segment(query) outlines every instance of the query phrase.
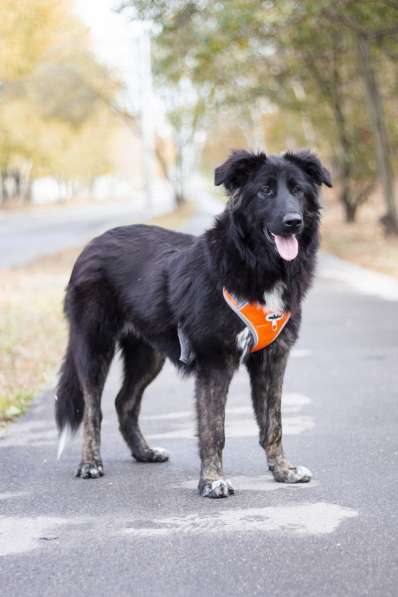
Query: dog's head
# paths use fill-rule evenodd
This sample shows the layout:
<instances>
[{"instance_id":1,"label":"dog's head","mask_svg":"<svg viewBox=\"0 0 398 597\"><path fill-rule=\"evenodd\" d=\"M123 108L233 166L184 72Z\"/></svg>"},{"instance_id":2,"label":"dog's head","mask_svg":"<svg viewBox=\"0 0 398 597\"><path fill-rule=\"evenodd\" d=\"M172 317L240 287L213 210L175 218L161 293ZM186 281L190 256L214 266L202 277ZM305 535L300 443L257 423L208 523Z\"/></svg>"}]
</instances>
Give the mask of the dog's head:
<instances>
[{"instance_id":1,"label":"dog's head","mask_svg":"<svg viewBox=\"0 0 398 597\"><path fill-rule=\"evenodd\" d=\"M215 185L224 185L230 197L229 205L240 231L240 238L251 244L268 243L284 261L290 261L296 258L300 249L300 238L304 241L306 232L319 218L320 205L318 199L320 185L332 186L330 174L316 155L308 151L288 152L281 156L267 156L263 153L253 153L241 150L233 152L227 160L215 170Z\"/></svg>"}]
</instances>

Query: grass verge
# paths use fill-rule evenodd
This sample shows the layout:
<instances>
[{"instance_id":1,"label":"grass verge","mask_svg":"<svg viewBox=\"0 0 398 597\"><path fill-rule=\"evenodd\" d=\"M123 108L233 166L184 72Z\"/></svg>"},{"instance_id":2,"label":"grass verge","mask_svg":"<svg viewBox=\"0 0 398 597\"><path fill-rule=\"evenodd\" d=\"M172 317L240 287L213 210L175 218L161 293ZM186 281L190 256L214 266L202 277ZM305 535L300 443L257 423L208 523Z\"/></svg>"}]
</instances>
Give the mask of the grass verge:
<instances>
[{"instance_id":1,"label":"grass verge","mask_svg":"<svg viewBox=\"0 0 398 597\"><path fill-rule=\"evenodd\" d=\"M360 265L390 275L398 280L398 238L394 237L386 238L383 234L382 228L378 221L383 211L382 201L379 195L375 195L359 210L357 221L353 224L348 224L343 221L341 208L337 200L332 197L328 201L323 213L321 233L321 248L346 260L350 260Z\"/></svg>"},{"instance_id":2,"label":"grass verge","mask_svg":"<svg viewBox=\"0 0 398 597\"><path fill-rule=\"evenodd\" d=\"M23 412L34 397L47 385L54 382L54 374L60 363L65 348L67 331L62 311L63 294L74 262L83 247L78 247L62 251L52 255L39 258L25 266L1 271L0 312L0 424L9 421ZM194 212L193 204L186 204L172 213L153 218L151 223L171 228L179 229Z\"/></svg>"}]
</instances>

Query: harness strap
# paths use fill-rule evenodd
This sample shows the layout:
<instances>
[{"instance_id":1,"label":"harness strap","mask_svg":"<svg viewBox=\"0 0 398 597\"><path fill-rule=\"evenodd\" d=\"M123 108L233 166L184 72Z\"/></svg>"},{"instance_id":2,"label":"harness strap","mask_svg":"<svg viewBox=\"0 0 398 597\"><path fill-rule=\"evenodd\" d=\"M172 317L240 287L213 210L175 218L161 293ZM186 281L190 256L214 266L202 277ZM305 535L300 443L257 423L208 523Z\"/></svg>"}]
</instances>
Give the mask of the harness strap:
<instances>
[{"instance_id":1,"label":"harness strap","mask_svg":"<svg viewBox=\"0 0 398 597\"><path fill-rule=\"evenodd\" d=\"M278 313L270 310L258 303L250 303L244 300L240 300L223 288L223 295L226 302L229 306L250 330L253 340L253 344L249 352L256 352L270 345L279 335L289 320L291 315L290 312Z\"/></svg>"}]
</instances>

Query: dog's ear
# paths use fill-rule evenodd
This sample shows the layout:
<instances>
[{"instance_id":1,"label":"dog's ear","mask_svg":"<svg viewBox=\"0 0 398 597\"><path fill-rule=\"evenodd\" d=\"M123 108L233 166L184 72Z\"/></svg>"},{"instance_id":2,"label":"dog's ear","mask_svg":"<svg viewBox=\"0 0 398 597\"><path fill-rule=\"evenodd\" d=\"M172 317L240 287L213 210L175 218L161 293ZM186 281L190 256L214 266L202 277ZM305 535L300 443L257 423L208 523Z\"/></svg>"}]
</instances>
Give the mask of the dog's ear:
<instances>
[{"instance_id":1,"label":"dog's ear","mask_svg":"<svg viewBox=\"0 0 398 597\"><path fill-rule=\"evenodd\" d=\"M283 158L294 163L304 171L314 182L320 186L324 184L329 187L332 187L332 182L330 172L324 167L319 159L315 154L308 150L301 150L303 151L292 152L288 152L283 155Z\"/></svg>"},{"instance_id":2,"label":"dog's ear","mask_svg":"<svg viewBox=\"0 0 398 597\"><path fill-rule=\"evenodd\" d=\"M214 181L216 186L223 184L228 191L232 192L242 187L266 160L266 156L263 152L253 153L243 150L239 150L237 151L233 151L228 159L221 165L215 169L215 176Z\"/></svg>"}]
</instances>

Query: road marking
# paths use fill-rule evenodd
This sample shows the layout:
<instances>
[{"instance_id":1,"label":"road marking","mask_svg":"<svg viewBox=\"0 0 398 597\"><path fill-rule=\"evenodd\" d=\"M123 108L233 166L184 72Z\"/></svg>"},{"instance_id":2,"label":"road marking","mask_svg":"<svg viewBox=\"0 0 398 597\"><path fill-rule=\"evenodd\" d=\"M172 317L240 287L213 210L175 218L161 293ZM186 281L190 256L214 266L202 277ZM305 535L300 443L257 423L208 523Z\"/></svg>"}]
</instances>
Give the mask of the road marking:
<instances>
[{"instance_id":1,"label":"road marking","mask_svg":"<svg viewBox=\"0 0 398 597\"><path fill-rule=\"evenodd\" d=\"M31 494L29 492L21 491L17 492L1 492L0 495L0 500L15 499L15 498L24 497Z\"/></svg>"},{"instance_id":2,"label":"road marking","mask_svg":"<svg viewBox=\"0 0 398 597\"><path fill-rule=\"evenodd\" d=\"M302 394L289 392L283 395L282 401L284 413L295 412L302 407L311 403L310 398ZM161 414L147 415L142 415L140 420L169 420L189 418L190 420L194 415L194 410L186 410L184 411L178 411ZM251 415L253 412L252 406L226 406L227 413L237 415L247 414Z\"/></svg>"},{"instance_id":3,"label":"road marking","mask_svg":"<svg viewBox=\"0 0 398 597\"><path fill-rule=\"evenodd\" d=\"M193 418L193 411L178 411L176 412L172 412L163 414L155 415L142 415L139 420L173 420L178 419Z\"/></svg>"},{"instance_id":4,"label":"road marking","mask_svg":"<svg viewBox=\"0 0 398 597\"><path fill-rule=\"evenodd\" d=\"M0 556L3 556L22 553L27 551L31 551L40 545L40 537L46 535L50 532L53 534L54 528L60 525L68 524L70 521L61 518L43 517L37 517L33 518L25 517L0 517Z\"/></svg>"},{"instance_id":5,"label":"road marking","mask_svg":"<svg viewBox=\"0 0 398 597\"><path fill-rule=\"evenodd\" d=\"M311 402L310 398L302 394L296 393L285 393L282 400L283 410L283 424L284 434L289 435L296 435L314 428L314 419L309 415L302 414L301 410ZM194 435L193 411L180 411L161 415L153 415L142 417L145 420L158 421L165 420L170 420L174 428L149 434L147 434L148 439L156 440L167 439L192 439ZM253 411L251 406L227 406L226 413L226 436L234 438L254 437L258 437L258 426L254 419Z\"/></svg>"},{"instance_id":6,"label":"road marking","mask_svg":"<svg viewBox=\"0 0 398 597\"><path fill-rule=\"evenodd\" d=\"M298 536L321 535L333 533L346 520L358 516L358 512L353 509L325 502L317 502L274 507L220 510L207 515L203 512L178 516L165 517L148 520L137 519L130 522L127 528L122 532L128 535L145 537L164 536L176 533L183 534L244 533L266 533L275 532L287 535Z\"/></svg>"},{"instance_id":7,"label":"road marking","mask_svg":"<svg viewBox=\"0 0 398 597\"><path fill-rule=\"evenodd\" d=\"M129 535L142 537L167 536L175 533L189 535L221 533L277 533L294 536L322 535L333 533L345 520L357 517L359 513L353 509L326 502L310 503L300 503L260 508L234 508L226 510L213 510L207 514L202 511L189 514L160 517L136 518L126 523L125 516L119 519L104 517L100 520L89 518L68 519L55 517L10 517L0 516L0 556L14 555L28 552L48 544L56 544L59 539L77 541L81 542L82 524L85 525L85 538L92 533L97 537L99 531L102 536Z\"/></svg>"},{"instance_id":8,"label":"road marking","mask_svg":"<svg viewBox=\"0 0 398 597\"><path fill-rule=\"evenodd\" d=\"M291 484L275 482L271 474L267 475L248 476L241 475L230 477L229 475L228 478L235 490L239 493L242 491L258 491L262 492L267 491L286 490L291 491L312 489L319 486L319 481L313 480L309 483L303 483ZM192 480L184 481L174 487L192 490L197 490L198 480L196 479L190 479Z\"/></svg>"}]
</instances>

